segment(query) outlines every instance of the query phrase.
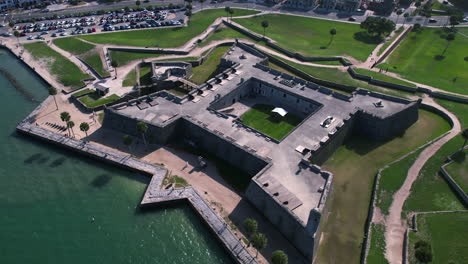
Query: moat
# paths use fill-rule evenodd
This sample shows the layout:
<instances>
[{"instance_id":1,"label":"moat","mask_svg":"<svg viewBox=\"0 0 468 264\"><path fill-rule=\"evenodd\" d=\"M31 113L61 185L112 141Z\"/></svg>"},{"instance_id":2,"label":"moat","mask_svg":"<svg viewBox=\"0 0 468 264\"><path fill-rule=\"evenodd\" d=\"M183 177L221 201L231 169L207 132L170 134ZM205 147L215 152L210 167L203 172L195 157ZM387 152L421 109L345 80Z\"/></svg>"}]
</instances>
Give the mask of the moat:
<instances>
[{"instance_id":1,"label":"moat","mask_svg":"<svg viewBox=\"0 0 468 264\"><path fill-rule=\"evenodd\" d=\"M0 136L0 149L2 153L0 164L0 206L3 210L0 220L0 242L2 246L1 257L3 263L108 263L112 261L118 263L202 263L231 263L232 261L205 225L190 207L182 205L174 207L162 208L141 212L137 207L150 178L135 173L115 168L20 135L15 132L15 126L47 96L47 87L6 50L0 50L0 67L11 74L23 89L16 88L5 76L0 74L1 108L3 115Z\"/></svg>"}]
</instances>

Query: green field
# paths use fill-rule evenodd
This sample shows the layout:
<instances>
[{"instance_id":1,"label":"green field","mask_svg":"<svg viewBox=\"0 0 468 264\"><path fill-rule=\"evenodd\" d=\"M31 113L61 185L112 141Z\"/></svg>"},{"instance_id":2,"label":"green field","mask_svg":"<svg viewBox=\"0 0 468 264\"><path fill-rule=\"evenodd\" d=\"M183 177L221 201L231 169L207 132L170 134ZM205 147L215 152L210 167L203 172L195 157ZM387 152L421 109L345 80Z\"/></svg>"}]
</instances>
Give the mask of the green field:
<instances>
[{"instance_id":1,"label":"green field","mask_svg":"<svg viewBox=\"0 0 468 264\"><path fill-rule=\"evenodd\" d=\"M323 164L322 168L334 174L334 189L328 199L327 211L329 211L322 227L323 234L317 256L317 263L359 263L364 227L368 212L374 178L378 169L400 157L444 132L444 128L447 128L447 122L440 117L429 112L421 110L419 120L406 131L404 135L385 142L376 142L360 137L353 137L342 146Z\"/></svg>"},{"instance_id":2,"label":"green field","mask_svg":"<svg viewBox=\"0 0 468 264\"><path fill-rule=\"evenodd\" d=\"M411 87L416 88L417 86L411 83L395 78L392 77L381 73L365 69L359 68L352 68L356 71L355 72L365 75L373 77L373 79L382 81L389 82L401 85L403 85Z\"/></svg>"},{"instance_id":3,"label":"green field","mask_svg":"<svg viewBox=\"0 0 468 264\"><path fill-rule=\"evenodd\" d=\"M409 255L410 263L418 263L414 256L414 245L417 241L422 240L430 243L431 245L433 257L432 264L468 263L468 244L466 241L466 236L468 233L468 213L439 213L437 214L425 214L417 216L417 224L418 232L410 232Z\"/></svg>"},{"instance_id":4,"label":"green field","mask_svg":"<svg viewBox=\"0 0 468 264\"><path fill-rule=\"evenodd\" d=\"M94 90L87 88L82 90L81 90L72 94L73 97L77 97L87 94L94 92Z\"/></svg>"},{"instance_id":5,"label":"green field","mask_svg":"<svg viewBox=\"0 0 468 264\"><path fill-rule=\"evenodd\" d=\"M138 52L122 51L110 50L110 55L111 59L117 62L119 66L123 66L134 60L141 60L151 58L155 58L160 56L163 54L157 53L148 53Z\"/></svg>"},{"instance_id":6,"label":"green field","mask_svg":"<svg viewBox=\"0 0 468 264\"><path fill-rule=\"evenodd\" d=\"M240 118L244 124L278 140L280 140L296 127L302 120L302 119L290 113L286 114L286 116L282 118L278 118L271 112L275 107L270 105L256 104L249 110L243 114Z\"/></svg>"},{"instance_id":7,"label":"green field","mask_svg":"<svg viewBox=\"0 0 468 264\"><path fill-rule=\"evenodd\" d=\"M459 186L463 189L465 193L468 193L468 162L466 158L466 151L467 153L466 149L464 152L459 152L455 154L452 156L453 162L447 166L446 165L446 170Z\"/></svg>"},{"instance_id":8,"label":"green field","mask_svg":"<svg viewBox=\"0 0 468 264\"><path fill-rule=\"evenodd\" d=\"M136 71L137 70L133 69L126 75L123 81L123 86L132 86L136 84Z\"/></svg>"},{"instance_id":9,"label":"green field","mask_svg":"<svg viewBox=\"0 0 468 264\"><path fill-rule=\"evenodd\" d=\"M200 34L208 28L208 26L214 22L216 18L224 16L226 15L224 9L212 9L206 10L193 14L187 27L177 27L153 29L136 30L99 34L81 36L80 38L87 40L94 43L144 47L148 47L175 48L183 45L196 36ZM242 16L259 13L258 11L234 8L234 16Z\"/></svg>"},{"instance_id":10,"label":"green field","mask_svg":"<svg viewBox=\"0 0 468 264\"><path fill-rule=\"evenodd\" d=\"M265 20L269 22L269 26L266 30L266 37L270 38L275 41L278 45L291 51L300 53L307 56L350 56L362 61L364 61L380 42L382 40L371 37L356 24L337 22L326 20L279 14L268 14L249 18L235 19L236 22L249 29L263 35L263 29L260 23ZM331 36L329 32L334 27L337 33L331 43Z\"/></svg>"},{"instance_id":11,"label":"green field","mask_svg":"<svg viewBox=\"0 0 468 264\"><path fill-rule=\"evenodd\" d=\"M463 139L460 134L444 145L437 153L428 160L422 169L418 178L413 184L411 193L403 206L404 214L411 211L415 211L419 212L426 211L455 210L464 209L464 207L443 178L439 174L440 167L445 163L447 157L459 149L463 143ZM441 105L456 115L460 120L462 127L468 127L468 113L466 110L466 104L457 103L443 100L435 100Z\"/></svg>"},{"instance_id":12,"label":"green field","mask_svg":"<svg viewBox=\"0 0 468 264\"><path fill-rule=\"evenodd\" d=\"M201 84L213 77L217 74L217 70L221 60L221 57L231 48L228 46L220 46L213 51L206 61L202 64L198 66L192 68L192 75L189 80L197 84Z\"/></svg>"},{"instance_id":13,"label":"green field","mask_svg":"<svg viewBox=\"0 0 468 264\"><path fill-rule=\"evenodd\" d=\"M109 72L104 69L104 67L100 54L96 51L90 51L79 57L98 73L101 77L105 78L110 76Z\"/></svg>"},{"instance_id":14,"label":"green field","mask_svg":"<svg viewBox=\"0 0 468 264\"><path fill-rule=\"evenodd\" d=\"M77 66L60 54L55 51L49 47L43 42L35 42L33 43L24 44L25 49L29 51L36 60L45 62L48 68L52 75L56 76L57 80L62 84L69 87L73 90L80 88L84 85L83 80L92 77L80 70Z\"/></svg>"},{"instance_id":15,"label":"green field","mask_svg":"<svg viewBox=\"0 0 468 264\"><path fill-rule=\"evenodd\" d=\"M367 263L372 264L388 264L388 262L385 257L384 252L385 254L385 239L384 235L385 231L385 226L382 224L377 224L373 223L371 229L372 229L371 234L371 244L368 253L367 259Z\"/></svg>"},{"instance_id":16,"label":"green field","mask_svg":"<svg viewBox=\"0 0 468 264\"><path fill-rule=\"evenodd\" d=\"M95 48L95 45L90 44L82 41L77 38L73 37L68 37L66 38L61 38L53 40L53 43L61 49L71 53L74 55L79 55L89 51Z\"/></svg>"},{"instance_id":17,"label":"green field","mask_svg":"<svg viewBox=\"0 0 468 264\"><path fill-rule=\"evenodd\" d=\"M120 97L114 94L113 94L109 96L102 97L97 94L98 93L94 93L92 94L86 95L77 99L90 109L94 108L107 104L117 101Z\"/></svg>"},{"instance_id":18,"label":"green field","mask_svg":"<svg viewBox=\"0 0 468 264\"><path fill-rule=\"evenodd\" d=\"M468 28L456 28L461 33L456 35L456 37L447 48L448 41L443 38L447 35L447 29L435 28L425 28L420 32L410 32L396 50L391 54L386 63L380 65L377 67L384 69L400 74L403 78L428 85L448 91L468 95L468 59L463 59L468 57L467 49L468 43Z\"/></svg>"}]
</instances>

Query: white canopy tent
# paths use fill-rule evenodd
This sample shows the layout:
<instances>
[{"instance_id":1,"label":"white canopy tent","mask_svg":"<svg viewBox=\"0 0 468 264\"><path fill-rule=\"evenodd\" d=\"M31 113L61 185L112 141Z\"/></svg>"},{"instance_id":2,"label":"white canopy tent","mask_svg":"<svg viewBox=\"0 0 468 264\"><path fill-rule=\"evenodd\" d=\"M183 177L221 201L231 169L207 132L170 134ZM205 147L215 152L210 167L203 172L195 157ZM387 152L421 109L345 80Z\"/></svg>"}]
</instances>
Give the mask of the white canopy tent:
<instances>
[{"instance_id":1,"label":"white canopy tent","mask_svg":"<svg viewBox=\"0 0 468 264\"><path fill-rule=\"evenodd\" d=\"M279 115L283 117L287 114L287 111L282 108L278 107L274 108L272 111L273 113L277 113Z\"/></svg>"}]
</instances>

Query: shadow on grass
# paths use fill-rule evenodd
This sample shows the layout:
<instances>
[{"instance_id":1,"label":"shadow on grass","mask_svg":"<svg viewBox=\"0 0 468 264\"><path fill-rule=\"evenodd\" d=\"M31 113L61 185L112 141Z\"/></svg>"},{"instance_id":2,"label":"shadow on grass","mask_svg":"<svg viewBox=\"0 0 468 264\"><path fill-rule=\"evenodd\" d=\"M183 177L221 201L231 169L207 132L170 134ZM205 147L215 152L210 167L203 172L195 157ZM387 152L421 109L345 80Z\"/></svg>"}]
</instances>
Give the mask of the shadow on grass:
<instances>
[{"instance_id":1,"label":"shadow on grass","mask_svg":"<svg viewBox=\"0 0 468 264\"><path fill-rule=\"evenodd\" d=\"M368 138L365 136L357 134L352 135L349 139L345 141L344 145L347 149L351 150L357 154L362 156L366 155L370 152L379 147L397 138L402 137L404 136L404 132L403 134L397 135L388 139L384 140L372 140Z\"/></svg>"},{"instance_id":2,"label":"shadow on grass","mask_svg":"<svg viewBox=\"0 0 468 264\"><path fill-rule=\"evenodd\" d=\"M434 58L434 60L439 61L441 61L445 59L445 56L441 55L435 55Z\"/></svg>"},{"instance_id":3,"label":"shadow on grass","mask_svg":"<svg viewBox=\"0 0 468 264\"><path fill-rule=\"evenodd\" d=\"M362 31L354 33L354 39L358 41L360 41L367 44L378 44L383 41L382 37L377 36L373 36L364 31Z\"/></svg>"},{"instance_id":4,"label":"shadow on grass","mask_svg":"<svg viewBox=\"0 0 468 264\"><path fill-rule=\"evenodd\" d=\"M457 152L451 156L452 160L457 163L461 163L465 161L466 157L466 153L462 151L459 151Z\"/></svg>"}]
</instances>

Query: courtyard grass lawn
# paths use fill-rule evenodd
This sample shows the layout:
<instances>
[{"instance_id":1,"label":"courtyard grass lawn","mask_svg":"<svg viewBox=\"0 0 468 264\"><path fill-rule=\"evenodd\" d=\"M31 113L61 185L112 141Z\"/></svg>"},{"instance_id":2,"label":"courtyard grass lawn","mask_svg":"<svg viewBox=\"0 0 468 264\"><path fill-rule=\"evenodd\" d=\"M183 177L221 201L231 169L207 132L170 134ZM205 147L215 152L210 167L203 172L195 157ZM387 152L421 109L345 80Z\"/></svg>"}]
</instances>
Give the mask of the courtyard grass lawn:
<instances>
[{"instance_id":1,"label":"courtyard grass lawn","mask_svg":"<svg viewBox=\"0 0 468 264\"><path fill-rule=\"evenodd\" d=\"M275 107L270 105L256 104L249 110L240 117L240 118L244 124L276 139L280 140L296 127L297 125L301 123L302 119L290 113L286 114L286 116L277 119L272 111Z\"/></svg>"},{"instance_id":2,"label":"courtyard grass lawn","mask_svg":"<svg viewBox=\"0 0 468 264\"><path fill-rule=\"evenodd\" d=\"M393 52L384 64L378 65L379 68L385 69L397 73L404 78L409 80L428 85L447 91L468 95L468 55L467 51L468 41L468 28L459 27L455 40L451 41L447 49L448 41L443 38L447 35L447 29L439 28L424 28L419 32L410 32L395 51Z\"/></svg>"},{"instance_id":3,"label":"courtyard grass lawn","mask_svg":"<svg viewBox=\"0 0 468 264\"><path fill-rule=\"evenodd\" d=\"M119 95L113 94L109 96L102 97L100 96L96 93L91 93L93 94L86 95L77 99L81 102L86 106L91 109L107 104L114 102L120 99Z\"/></svg>"},{"instance_id":4,"label":"courtyard grass lawn","mask_svg":"<svg viewBox=\"0 0 468 264\"><path fill-rule=\"evenodd\" d=\"M77 97L87 94L94 92L94 90L87 88L82 90L81 90L72 94L72 96L76 98Z\"/></svg>"},{"instance_id":5,"label":"courtyard grass lawn","mask_svg":"<svg viewBox=\"0 0 468 264\"><path fill-rule=\"evenodd\" d=\"M410 238L408 259L410 263L418 263L414 256L414 246L417 241L422 240L430 243L431 245L433 257L431 264L468 263L468 244L466 241L466 236L468 233L468 213L442 213L417 215L417 224L418 232L410 232Z\"/></svg>"},{"instance_id":6,"label":"courtyard grass lawn","mask_svg":"<svg viewBox=\"0 0 468 264\"><path fill-rule=\"evenodd\" d=\"M73 90L80 88L84 85L83 80L87 79L92 77L82 71L77 66L60 54L49 47L43 42L35 42L33 43L24 44L24 47L36 60L45 62L49 70L53 75L57 77L58 81L65 86L69 87Z\"/></svg>"},{"instance_id":7,"label":"courtyard grass lawn","mask_svg":"<svg viewBox=\"0 0 468 264\"><path fill-rule=\"evenodd\" d=\"M193 14L187 27L175 27L152 29L137 30L87 35L79 37L94 43L144 47L148 47L175 48L183 45L196 36L200 34L207 29L209 25L213 23L218 17L227 16L223 8L218 9L210 9L201 11ZM258 11L233 8L234 12L233 16L241 16L259 13Z\"/></svg>"},{"instance_id":8,"label":"courtyard grass lawn","mask_svg":"<svg viewBox=\"0 0 468 264\"><path fill-rule=\"evenodd\" d=\"M329 197L322 228L322 237L318 238L321 242L317 254L317 263L359 263L363 239L364 227L368 212L373 183L378 169L382 167L443 133L443 128L447 128L447 122L441 117L420 109L419 120L414 124L401 136L385 142L376 142L360 137L352 137L342 146L323 164L322 168L334 174L334 188Z\"/></svg>"},{"instance_id":9,"label":"courtyard grass lawn","mask_svg":"<svg viewBox=\"0 0 468 264\"><path fill-rule=\"evenodd\" d=\"M463 151L465 152L460 152L453 155L452 157L453 161L452 163L445 167L446 170L455 181L462 189L464 192L468 194L468 161L466 155L467 157L468 150Z\"/></svg>"},{"instance_id":10,"label":"courtyard grass lawn","mask_svg":"<svg viewBox=\"0 0 468 264\"><path fill-rule=\"evenodd\" d=\"M269 22L269 26L266 30L266 37L270 38L275 41L278 45L291 51L300 53L306 56L350 56L363 62L381 41L377 38L369 36L365 31L361 29L359 24L348 23L331 21L327 20L280 14L268 14L249 18L235 19L235 21L244 27L261 35L263 34L263 29L260 23L265 20ZM334 27L337 33L331 43L331 36L329 32Z\"/></svg>"},{"instance_id":11,"label":"courtyard grass lawn","mask_svg":"<svg viewBox=\"0 0 468 264\"><path fill-rule=\"evenodd\" d=\"M377 92L384 93L390 95L401 97L407 97L415 94L411 93L397 90L385 88L369 84L367 82L355 79L347 72L341 71L339 69L318 67L307 65L300 64L288 61L282 61L316 78L345 85L362 88ZM333 88L327 87L338 92L343 92L343 91ZM281 60L281 58L274 56L276 58Z\"/></svg>"},{"instance_id":12,"label":"courtyard grass lawn","mask_svg":"<svg viewBox=\"0 0 468 264\"><path fill-rule=\"evenodd\" d=\"M221 57L231 48L228 46L221 46L215 49L204 63L198 66L192 68L192 75L189 80L197 84L201 84L205 82L216 75L218 67L221 61Z\"/></svg>"},{"instance_id":13,"label":"courtyard grass lawn","mask_svg":"<svg viewBox=\"0 0 468 264\"><path fill-rule=\"evenodd\" d=\"M377 55L381 55L390 45L392 43L393 43L396 38L401 35L401 34L404 30L404 28L402 25L401 27L394 31L394 35L383 44L379 50L377 54Z\"/></svg>"},{"instance_id":14,"label":"courtyard grass lawn","mask_svg":"<svg viewBox=\"0 0 468 264\"><path fill-rule=\"evenodd\" d=\"M75 37L68 37L66 38L61 38L53 40L53 43L61 49L71 53L74 55L77 55L82 54L91 50L95 48L95 45L90 44L82 41Z\"/></svg>"},{"instance_id":15,"label":"courtyard grass lawn","mask_svg":"<svg viewBox=\"0 0 468 264\"><path fill-rule=\"evenodd\" d=\"M125 77L123 81L122 87L123 86L134 86L136 83L136 70L134 69L132 69Z\"/></svg>"},{"instance_id":16,"label":"courtyard grass lawn","mask_svg":"<svg viewBox=\"0 0 468 264\"><path fill-rule=\"evenodd\" d=\"M134 60L140 60L152 58L156 58L163 55L163 54L158 53L154 53L136 52L124 51L110 50L110 55L111 59L117 62L119 66L123 66Z\"/></svg>"},{"instance_id":17,"label":"courtyard grass lawn","mask_svg":"<svg viewBox=\"0 0 468 264\"><path fill-rule=\"evenodd\" d=\"M403 207L403 218L409 212L413 211L418 212L429 211L452 210L458 210L465 209L454 192L451 189L443 177L439 173L440 168L445 162L447 157L451 155L461 148L464 140L460 134L448 142L433 156L428 160L422 169L420 174L417 179L413 184L411 193ZM436 99L438 103L453 113L459 118L462 127L468 127L468 111L465 110L468 105L444 100Z\"/></svg>"},{"instance_id":18,"label":"courtyard grass lawn","mask_svg":"<svg viewBox=\"0 0 468 264\"><path fill-rule=\"evenodd\" d=\"M109 77L110 73L104 69L104 67L100 54L96 51L90 51L79 57L92 68L103 78Z\"/></svg>"},{"instance_id":19,"label":"courtyard grass lawn","mask_svg":"<svg viewBox=\"0 0 468 264\"><path fill-rule=\"evenodd\" d=\"M367 263L372 264L388 264L388 262L385 257L385 239L384 235L385 231L385 227L383 224L379 224L373 223L371 229L372 227L371 236L371 242L367 258Z\"/></svg>"},{"instance_id":20,"label":"courtyard grass lawn","mask_svg":"<svg viewBox=\"0 0 468 264\"><path fill-rule=\"evenodd\" d=\"M394 83L396 84L417 88L417 86L413 84L396 78L377 72L365 69L359 68L353 68L356 72L361 74L373 77L376 81L377 80Z\"/></svg>"}]
</instances>

